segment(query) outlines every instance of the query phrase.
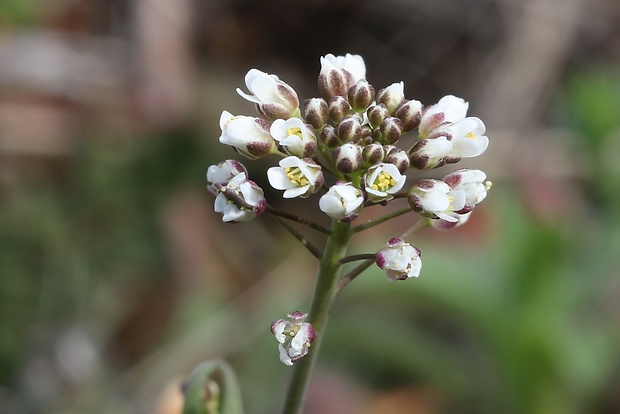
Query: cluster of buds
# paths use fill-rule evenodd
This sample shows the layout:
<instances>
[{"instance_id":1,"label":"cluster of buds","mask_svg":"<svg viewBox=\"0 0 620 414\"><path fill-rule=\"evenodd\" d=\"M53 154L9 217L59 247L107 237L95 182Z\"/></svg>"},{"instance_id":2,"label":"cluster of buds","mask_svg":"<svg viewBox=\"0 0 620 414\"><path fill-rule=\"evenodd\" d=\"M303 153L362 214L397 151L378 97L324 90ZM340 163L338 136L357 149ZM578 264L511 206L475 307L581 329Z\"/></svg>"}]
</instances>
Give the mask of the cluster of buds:
<instances>
[{"instance_id":1,"label":"cluster of buds","mask_svg":"<svg viewBox=\"0 0 620 414\"><path fill-rule=\"evenodd\" d=\"M220 118L221 135L219 141L234 148L238 153L252 160L271 155L279 158L267 171L267 179L272 187L283 192L283 198L305 198L319 192L318 207L330 218L348 223L356 219L363 208L378 204L385 205L393 199L406 199L411 209L440 229L449 229L464 223L476 205L484 199L490 186L483 171L460 169L441 179L420 179L404 190L408 171L432 169L482 154L489 146L484 123L477 117L467 117L468 103L452 94L441 98L436 104L425 106L419 100L405 98L403 82L394 83L377 91L366 79L366 69L363 57L356 55L336 56L329 54L320 59L318 86L321 96L305 100L302 106L295 90L275 75L252 69L244 77L248 92L236 89L242 97L255 104L259 116L234 115L224 110ZM225 222L243 222L251 220L261 214L267 206L263 191L248 176L247 169L237 161L229 160L208 169L209 190L216 195L215 210L222 213ZM376 265L385 270L389 280L401 280L418 276L421 268L420 250L399 239L391 239L376 256ZM293 322L276 321L272 329L280 342L282 362L288 364L305 353L311 340L297 341L297 332L289 346L284 346L282 330L307 329L296 315Z\"/></svg>"}]
</instances>

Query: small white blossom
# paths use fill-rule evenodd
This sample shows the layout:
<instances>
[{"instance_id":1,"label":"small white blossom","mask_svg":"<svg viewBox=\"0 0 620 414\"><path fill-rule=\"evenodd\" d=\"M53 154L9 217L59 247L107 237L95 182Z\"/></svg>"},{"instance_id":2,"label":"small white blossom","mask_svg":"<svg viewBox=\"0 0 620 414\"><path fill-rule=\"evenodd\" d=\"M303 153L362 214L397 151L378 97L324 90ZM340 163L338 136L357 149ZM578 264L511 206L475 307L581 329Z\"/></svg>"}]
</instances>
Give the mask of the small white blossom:
<instances>
[{"instance_id":1,"label":"small white blossom","mask_svg":"<svg viewBox=\"0 0 620 414\"><path fill-rule=\"evenodd\" d=\"M317 139L312 129L299 118L291 118L287 120L278 119L273 122L270 129L271 136L278 142L282 149L286 154L301 157L308 157L314 154L317 144Z\"/></svg>"},{"instance_id":2,"label":"small white blossom","mask_svg":"<svg viewBox=\"0 0 620 414\"><path fill-rule=\"evenodd\" d=\"M290 320L281 319L274 321L271 325L271 331L279 342L278 347L281 362L288 366L292 366L292 364L307 354L309 348L316 337L315 331L311 324L303 321L308 315L299 311L295 311L287 315Z\"/></svg>"},{"instance_id":3,"label":"small white blossom","mask_svg":"<svg viewBox=\"0 0 620 414\"><path fill-rule=\"evenodd\" d=\"M435 105L433 105L426 107L422 115L418 131L419 129L420 138L425 138L430 137L434 129L444 125L457 122L463 120L466 115L468 107L468 103L461 98L450 95L442 97Z\"/></svg>"},{"instance_id":4,"label":"small white blossom","mask_svg":"<svg viewBox=\"0 0 620 414\"><path fill-rule=\"evenodd\" d=\"M369 168L364 178L365 189L369 200L375 203L391 200L394 196L403 186L406 180L406 176L402 175L395 165L386 163L381 163L373 165Z\"/></svg>"},{"instance_id":5,"label":"small white blossom","mask_svg":"<svg viewBox=\"0 0 620 414\"><path fill-rule=\"evenodd\" d=\"M219 192L219 188L213 184L216 184L226 185L232 178L241 173L245 173L247 177L247 170L241 163L235 160L226 160L216 165L212 165L207 169L206 178L209 183L213 183L207 187L209 191L217 195Z\"/></svg>"},{"instance_id":6,"label":"small white blossom","mask_svg":"<svg viewBox=\"0 0 620 414\"><path fill-rule=\"evenodd\" d=\"M275 142L269 133L269 127L266 121L260 118L245 116L235 116L227 111L223 111L220 118L220 127L222 131L219 141L223 144L229 145L235 148L239 153L251 159L256 159L275 151Z\"/></svg>"},{"instance_id":7,"label":"small white blossom","mask_svg":"<svg viewBox=\"0 0 620 414\"><path fill-rule=\"evenodd\" d=\"M457 158L465 158L474 157L482 154L487 149L489 142L488 137L484 135L486 130L484 123L478 118L474 117L467 117L467 118L447 126L446 130L451 137L451 141L453 145L453 149L450 154L450 157Z\"/></svg>"},{"instance_id":8,"label":"small white blossom","mask_svg":"<svg viewBox=\"0 0 620 414\"><path fill-rule=\"evenodd\" d=\"M422 179L412 187L408 195L408 201L413 210L426 217L436 217L451 222L455 222L459 220L450 214L452 212L458 212L465 207L465 191L461 189L452 189L449 185L442 181L433 179Z\"/></svg>"},{"instance_id":9,"label":"small white blossom","mask_svg":"<svg viewBox=\"0 0 620 414\"><path fill-rule=\"evenodd\" d=\"M361 56L348 54L344 56L337 57L332 54L328 54L320 59L321 67L318 86L324 97L328 99L334 96L347 96L348 89L360 80L365 78L366 70L364 61Z\"/></svg>"},{"instance_id":10,"label":"small white blossom","mask_svg":"<svg viewBox=\"0 0 620 414\"><path fill-rule=\"evenodd\" d=\"M225 222L248 222L263 212L266 206L266 202L263 190L252 181L246 179L246 173L242 172L233 177L225 186L221 186L219 193L215 200L214 211L223 214L222 220Z\"/></svg>"},{"instance_id":11,"label":"small white blossom","mask_svg":"<svg viewBox=\"0 0 620 414\"><path fill-rule=\"evenodd\" d=\"M364 199L361 191L348 182L339 182L332 186L327 193L322 196L319 201L319 206L322 211L332 218L348 222L353 220L357 216L363 205Z\"/></svg>"},{"instance_id":12,"label":"small white blossom","mask_svg":"<svg viewBox=\"0 0 620 414\"><path fill-rule=\"evenodd\" d=\"M306 197L316 192L323 185L324 179L322 171L319 165L308 159L303 160L295 156L291 156L283 159L279 162L279 167L270 167L267 172L269 183L276 189L280 190L284 190L283 198Z\"/></svg>"},{"instance_id":13,"label":"small white blossom","mask_svg":"<svg viewBox=\"0 0 620 414\"><path fill-rule=\"evenodd\" d=\"M299 114L299 99L294 89L284 82L279 79L276 75L268 74L256 69L252 69L245 75L245 82L248 89L253 95L247 94L237 87L237 93L248 101L255 103L262 114L272 120L281 118L286 119Z\"/></svg>"},{"instance_id":14,"label":"small white blossom","mask_svg":"<svg viewBox=\"0 0 620 414\"><path fill-rule=\"evenodd\" d=\"M385 247L378 252L376 256L376 263L378 267L386 271L387 278L392 281L399 280L404 280L411 277L418 277L420 273L422 265L420 257L420 250L398 238L394 238L389 240Z\"/></svg>"},{"instance_id":15,"label":"small white blossom","mask_svg":"<svg viewBox=\"0 0 620 414\"><path fill-rule=\"evenodd\" d=\"M491 181L486 181L486 175L482 170L461 169L445 176L442 180L446 183L454 190L463 190L465 195L465 207L471 209L486 198L487 192L491 186Z\"/></svg>"}]
</instances>

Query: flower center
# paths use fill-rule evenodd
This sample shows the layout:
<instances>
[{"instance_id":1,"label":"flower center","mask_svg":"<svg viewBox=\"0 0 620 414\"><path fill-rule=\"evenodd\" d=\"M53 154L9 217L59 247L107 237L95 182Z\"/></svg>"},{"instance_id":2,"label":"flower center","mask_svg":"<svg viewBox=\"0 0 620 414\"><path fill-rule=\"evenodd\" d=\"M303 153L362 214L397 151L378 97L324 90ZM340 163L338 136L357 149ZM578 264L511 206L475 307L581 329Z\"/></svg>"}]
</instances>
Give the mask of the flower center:
<instances>
[{"instance_id":1,"label":"flower center","mask_svg":"<svg viewBox=\"0 0 620 414\"><path fill-rule=\"evenodd\" d=\"M292 183L298 187L306 186L310 183L307 178L300 169L299 167L286 167L285 170L287 176Z\"/></svg>"},{"instance_id":2,"label":"flower center","mask_svg":"<svg viewBox=\"0 0 620 414\"><path fill-rule=\"evenodd\" d=\"M469 132L465 137L471 139L475 139L476 137L473 132Z\"/></svg>"},{"instance_id":3,"label":"flower center","mask_svg":"<svg viewBox=\"0 0 620 414\"><path fill-rule=\"evenodd\" d=\"M298 127L292 127L287 130L287 136L295 135L299 137L300 138L302 138L302 132L300 128Z\"/></svg>"},{"instance_id":4,"label":"flower center","mask_svg":"<svg viewBox=\"0 0 620 414\"><path fill-rule=\"evenodd\" d=\"M381 172L377 177L372 185L372 189L375 190L385 192L391 188L396 184L396 180L390 175L385 172Z\"/></svg>"}]
</instances>

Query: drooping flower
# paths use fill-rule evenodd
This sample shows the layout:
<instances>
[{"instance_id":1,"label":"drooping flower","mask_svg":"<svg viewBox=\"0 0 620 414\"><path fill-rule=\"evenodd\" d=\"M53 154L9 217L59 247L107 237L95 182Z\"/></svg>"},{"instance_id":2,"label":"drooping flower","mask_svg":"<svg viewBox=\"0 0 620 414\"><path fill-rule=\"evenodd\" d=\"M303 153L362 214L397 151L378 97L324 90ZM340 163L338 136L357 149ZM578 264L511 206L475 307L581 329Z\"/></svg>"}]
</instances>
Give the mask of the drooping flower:
<instances>
[{"instance_id":1,"label":"drooping flower","mask_svg":"<svg viewBox=\"0 0 620 414\"><path fill-rule=\"evenodd\" d=\"M215 200L214 211L223 214L222 220L225 222L247 222L262 214L266 206L266 202L263 191L257 184L252 181L247 179L245 172L241 172L233 177L225 186L216 182L215 186L219 186L219 193Z\"/></svg>"},{"instance_id":2,"label":"drooping flower","mask_svg":"<svg viewBox=\"0 0 620 414\"><path fill-rule=\"evenodd\" d=\"M443 125L457 122L464 119L466 115L469 104L462 99L451 95L447 95L440 99L436 104L426 107L421 118L418 130L419 131L420 139L431 137L433 130Z\"/></svg>"},{"instance_id":3,"label":"drooping flower","mask_svg":"<svg viewBox=\"0 0 620 414\"><path fill-rule=\"evenodd\" d=\"M304 158L313 155L317 145L317 140L312 128L307 125L299 118L291 118L287 120L278 119L273 122L270 129L270 134L279 144L282 150L287 154Z\"/></svg>"},{"instance_id":4,"label":"drooping flower","mask_svg":"<svg viewBox=\"0 0 620 414\"><path fill-rule=\"evenodd\" d=\"M464 168L447 175L443 179L444 182L454 190L462 190L465 195L465 209L470 210L474 208L474 206L482 201L486 198L487 192L491 186L491 181L486 181L486 175L483 171L474 169L468 169Z\"/></svg>"},{"instance_id":5,"label":"drooping flower","mask_svg":"<svg viewBox=\"0 0 620 414\"><path fill-rule=\"evenodd\" d=\"M220 118L220 127L222 131L219 141L224 144L232 146L236 150L243 155L251 159L256 159L276 151L275 142L269 133L269 126L265 120L260 118L245 116L235 116L227 111L223 111Z\"/></svg>"},{"instance_id":6,"label":"drooping flower","mask_svg":"<svg viewBox=\"0 0 620 414\"><path fill-rule=\"evenodd\" d=\"M256 69L252 69L245 75L245 82L247 87L251 94L247 94L239 88L236 89L238 94L247 100L256 104L260 112L268 118L273 120L278 119L287 119L293 116L299 115L299 99L297 94L294 89L284 82L279 79L276 75L268 74Z\"/></svg>"},{"instance_id":7,"label":"drooping flower","mask_svg":"<svg viewBox=\"0 0 620 414\"><path fill-rule=\"evenodd\" d=\"M309 348L317 336L313 327L310 323L304 321L308 314L298 311L294 311L287 315L290 320L280 319L273 322L270 328L279 343L278 346L280 359L285 365L290 366L295 362L307 354Z\"/></svg>"},{"instance_id":8,"label":"drooping flower","mask_svg":"<svg viewBox=\"0 0 620 414\"><path fill-rule=\"evenodd\" d=\"M216 195L219 193L219 187L214 184L226 185L232 178L241 173L245 173L247 177L247 169L239 162L235 160L226 160L216 165L212 165L207 169L206 178L211 185L207 186L207 189L212 193Z\"/></svg>"},{"instance_id":9,"label":"drooping flower","mask_svg":"<svg viewBox=\"0 0 620 414\"><path fill-rule=\"evenodd\" d=\"M371 202L376 203L391 200L394 196L403 186L406 180L406 176L403 176L395 165L387 163L381 163L373 165L369 168L364 178L365 190Z\"/></svg>"},{"instance_id":10,"label":"drooping flower","mask_svg":"<svg viewBox=\"0 0 620 414\"><path fill-rule=\"evenodd\" d=\"M375 260L378 267L386 271L387 278L392 281L399 280L404 280L411 277L418 277L420 273L422 265L420 257L420 250L398 238L394 238L389 240L385 247L378 252Z\"/></svg>"},{"instance_id":11,"label":"drooping flower","mask_svg":"<svg viewBox=\"0 0 620 414\"><path fill-rule=\"evenodd\" d=\"M465 206L465 191L461 189L453 189L447 184L441 180L429 179L422 179L411 188L407 198L409 203L413 210L425 217L434 218L439 218L451 222L455 222L459 220L450 214L452 212L460 212Z\"/></svg>"},{"instance_id":12,"label":"drooping flower","mask_svg":"<svg viewBox=\"0 0 620 414\"><path fill-rule=\"evenodd\" d=\"M330 217L336 219L346 222L350 222L356 218L362 208L364 200L363 193L349 182L338 182L331 187L326 194L321 197L319 201L319 208Z\"/></svg>"},{"instance_id":13,"label":"drooping flower","mask_svg":"<svg viewBox=\"0 0 620 414\"><path fill-rule=\"evenodd\" d=\"M295 156L289 156L279 161L279 167L270 167L267 172L269 183L276 189L280 190L284 190L283 198L306 197L316 192L323 185L324 179L323 173L320 166L310 159L301 159Z\"/></svg>"}]
</instances>

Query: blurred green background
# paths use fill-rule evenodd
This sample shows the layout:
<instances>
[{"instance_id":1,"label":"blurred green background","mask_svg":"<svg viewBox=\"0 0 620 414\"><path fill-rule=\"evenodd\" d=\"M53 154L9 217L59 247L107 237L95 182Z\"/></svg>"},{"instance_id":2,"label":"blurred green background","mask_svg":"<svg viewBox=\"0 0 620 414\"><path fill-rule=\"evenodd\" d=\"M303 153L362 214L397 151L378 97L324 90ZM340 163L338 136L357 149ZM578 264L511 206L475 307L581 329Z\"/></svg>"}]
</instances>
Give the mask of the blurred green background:
<instances>
[{"instance_id":1,"label":"blurred green background","mask_svg":"<svg viewBox=\"0 0 620 414\"><path fill-rule=\"evenodd\" d=\"M0 413L180 413L179 381L202 359L226 358L238 373L247 413L274 413L280 407L290 369L279 363L269 324L293 309L308 309L316 267L311 257L268 216L244 225L225 225L212 209L213 197L204 190L206 167L236 154L218 143L220 113L251 114L254 109L234 92L252 66L279 76L297 90L302 100L315 96L320 55L356 53L366 58L368 80L378 89L403 79L407 96L429 104L450 93L470 101L470 115L484 119L492 143L484 156L457 165L485 170L495 186L466 225L446 234L425 230L410 241L422 250L424 265L420 279L390 284L377 268L369 270L343 291L335 306L308 400L307 413L430 413L603 414L620 412L620 6L613 0L345 1L221 0L0 0ZM363 234L352 246L356 252L373 252L415 218L407 216ZM314 203L280 203L278 192L267 192L269 200L325 223ZM273 159L245 163L255 181L267 188L264 171ZM437 179L451 169L432 171Z\"/></svg>"}]
</instances>

